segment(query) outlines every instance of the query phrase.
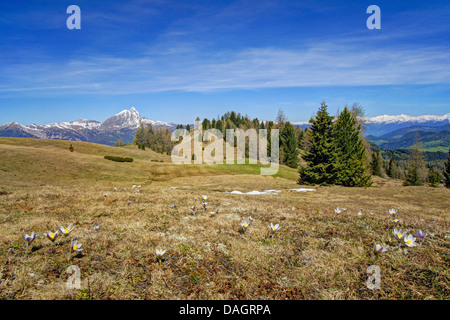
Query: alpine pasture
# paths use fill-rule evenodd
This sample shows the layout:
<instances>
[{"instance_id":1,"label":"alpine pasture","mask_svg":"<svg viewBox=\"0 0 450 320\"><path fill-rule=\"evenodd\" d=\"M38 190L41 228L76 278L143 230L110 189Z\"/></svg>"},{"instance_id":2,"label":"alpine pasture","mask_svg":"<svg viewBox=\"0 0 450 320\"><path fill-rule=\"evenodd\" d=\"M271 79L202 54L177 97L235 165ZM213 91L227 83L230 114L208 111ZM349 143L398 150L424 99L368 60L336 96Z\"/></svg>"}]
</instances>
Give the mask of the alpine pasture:
<instances>
[{"instance_id":1,"label":"alpine pasture","mask_svg":"<svg viewBox=\"0 0 450 320\"><path fill-rule=\"evenodd\" d=\"M450 295L450 188L404 187L401 180L373 177L373 186L361 188L298 186L298 171L282 165L276 176L260 176L258 165L173 165L170 157L148 150L138 150L137 146L113 147L82 142L12 138L0 138L0 299L309 299L448 299ZM371 266L378 266L381 272L379 289L368 289L367 279L372 275L366 271ZM68 285L74 269L79 268L80 287ZM134 162L116 162L103 159L105 155L133 158ZM315 189L304 193L299 188ZM75 152L68 151L71 143Z\"/></svg>"}]
</instances>

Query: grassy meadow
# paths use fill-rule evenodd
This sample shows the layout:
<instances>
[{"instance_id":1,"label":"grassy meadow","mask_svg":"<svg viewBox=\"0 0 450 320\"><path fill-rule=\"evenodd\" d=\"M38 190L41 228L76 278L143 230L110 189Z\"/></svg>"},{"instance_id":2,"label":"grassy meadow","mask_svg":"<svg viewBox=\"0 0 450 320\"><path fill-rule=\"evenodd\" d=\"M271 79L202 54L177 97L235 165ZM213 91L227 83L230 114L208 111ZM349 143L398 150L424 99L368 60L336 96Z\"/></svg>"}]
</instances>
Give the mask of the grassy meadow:
<instances>
[{"instance_id":1,"label":"grassy meadow","mask_svg":"<svg viewBox=\"0 0 450 320\"><path fill-rule=\"evenodd\" d=\"M10 138L0 138L0 299L278 299L450 299L450 190L443 187L403 187L400 180L374 178L373 187L360 188L298 186L298 171L282 166L276 176L261 176L257 165L173 165L170 157L149 150L141 151L135 146L115 147L79 142ZM428 235L417 247L398 246L399 242L393 235L394 227L415 235L419 229ZM372 290L367 287L367 267L377 265L381 272L381 288ZM66 272L71 265L78 266L81 273L81 289L69 289L66 283L71 275ZM70 225L75 226L69 237L59 236L53 244L41 234ZM254 190L282 190L278 193L262 195L231 194L232 191L250 192ZM27 251L22 235L33 232L40 234ZM69 255L70 240L74 236L85 250ZM105 155L134 158L133 163L120 163L103 159ZM241 229L241 220L250 216L253 220L245 232ZM391 208L397 208L399 222L392 222L393 217L387 212ZM269 223L279 224L281 228L270 237ZM374 254L375 243L386 247L388 252ZM155 249L167 250L162 259L157 259ZM296 192L295 188L314 188L313 192ZM202 205L202 195L208 195L206 210ZM347 209L338 214L333 210L338 207ZM68 150L70 143L76 148L73 153Z\"/></svg>"}]
</instances>

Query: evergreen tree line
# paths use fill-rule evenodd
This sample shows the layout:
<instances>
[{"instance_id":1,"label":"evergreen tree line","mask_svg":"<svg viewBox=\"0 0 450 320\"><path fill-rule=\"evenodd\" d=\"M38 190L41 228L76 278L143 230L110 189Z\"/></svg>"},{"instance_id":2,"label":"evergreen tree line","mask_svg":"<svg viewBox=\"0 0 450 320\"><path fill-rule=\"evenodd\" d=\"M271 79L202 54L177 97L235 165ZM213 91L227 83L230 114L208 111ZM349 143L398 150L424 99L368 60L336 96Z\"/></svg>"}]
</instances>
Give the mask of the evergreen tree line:
<instances>
[{"instance_id":1,"label":"evergreen tree line","mask_svg":"<svg viewBox=\"0 0 450 320\"><path fill-rule=\"evenodd\" d=\"M279 129L280 164L284 164L293 168L298 168L299 160L299 148L301 148L304 135L304 131L299 127L296 127L289 123L281 108L275 121L261 121L257 118L251 119L246 115L245 116L234 111L228 112L223 115L211 120L204 118L202 122L202 130L216 129L222 132L224 139L226 138L226 129L241 129L245 131L249 129L255 129L258 135L259 133L259 129L267 129L268 150L267 155L271 157L271 133L272 129ZM193 128L189 124L185 126L179 124L176 129L182 129L184 128L189 131ZM248 156L248 141L246 144L246 156ZM197 117L196 122L201 120ZM236 146L236 140L234 145Z\"/></svg>"},{"instance_id":2,"label":"evergreen tree line","mask_svg":"<svg viewBox=\"0 0 450 320\"><path fill-rule=\"evenodd\" d=\"M141 122L134 136L133 144L138 145L139 149L145 150L146 147L151 149L156 152L170 154L170 153L174 146L174 142L171 141L172 132L168 129L159 128L155 128L150 124L145 125Z\"/></svg>"},{"instance_id":3,"label":"evergreen tree line","mask_svg":"<svg viewBox=\"0 0 450 320\"><path fill-rule=\"evenodd\" d=\"M450 159L450 155L443 154L447 157L443 160L440 152L422 152L420 149L420 144L418 140L412 149L404 150L383 150L383 152L378 148L372 155L370 166L372 174L384 178L388 177L398 179L402 179L405 186L420 186L428 183L430 186L437 187L441 181L445 184L448 165Z\"/></svg>"}]
</instances>

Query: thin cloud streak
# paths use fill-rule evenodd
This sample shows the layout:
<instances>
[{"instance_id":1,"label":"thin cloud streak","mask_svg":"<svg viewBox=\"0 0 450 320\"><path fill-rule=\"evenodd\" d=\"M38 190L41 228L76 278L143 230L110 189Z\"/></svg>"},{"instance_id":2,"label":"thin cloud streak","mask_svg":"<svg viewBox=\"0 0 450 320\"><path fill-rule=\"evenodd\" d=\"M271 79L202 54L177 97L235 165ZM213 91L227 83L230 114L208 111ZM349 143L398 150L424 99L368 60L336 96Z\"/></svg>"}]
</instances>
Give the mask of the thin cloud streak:
<instances>
[{"instance_id":1,"label":"thin cloud streak","mask_svg":"<svg viewBox=\"0 0 450 320\"><path fill-rule=\"evenodd\" d=\"M189 45L187 50L166 51L162 54L145 55L138 58L95 56L82 60L75 60L51 64L24 64L0 68L0 92L6 92L40 90L52 94L59 91L75 93L102 94L110 95L161 92L167 91L208 92L221 90L302 87L403 85L434 84L450 84L450 51L448 47L408 48L366 48L357 44L340 44L324 42L301 49L283 49L271 47L261 48L249 48L236 51L225 51L213 54L205 54ZM148 52L154 51L150 47Z\"/></svg>"}]
</instances>

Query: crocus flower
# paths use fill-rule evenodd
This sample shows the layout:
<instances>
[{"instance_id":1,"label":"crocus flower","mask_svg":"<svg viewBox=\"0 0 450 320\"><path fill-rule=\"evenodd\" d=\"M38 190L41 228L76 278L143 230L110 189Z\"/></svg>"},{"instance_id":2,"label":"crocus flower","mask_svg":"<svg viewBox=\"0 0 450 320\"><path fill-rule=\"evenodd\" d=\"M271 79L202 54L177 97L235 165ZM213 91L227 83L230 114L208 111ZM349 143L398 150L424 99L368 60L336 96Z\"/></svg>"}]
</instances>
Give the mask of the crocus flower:
<instances>
[{"instance_id":1,"label":"crocus flower","mask_svg":"<svg viewBox=\"0 0 450 320\"><path fill-rule=\"evenodd\" d=\"M71 224L66 228L65 228L62 226L60 226L60 230L62 234L66 237L73 231L74 227L71 228L72 225Z\"/></svg>"},{"instance_id":2,"label":"crocus flower","mask_svg":"<svg viewBox=\"0 0 450 320\"><path fill-rule=\"evenodd\" d=\"M387 252L387 249L378 244L376 244L374 248L375 252L378 253L382 253Z\"/></svg>"},{"instance_id":3,"label":"crocus flower","mask_svg":"<svg viewBox=\"0 0 450 320\"><path fill-rule=\"evenodd\" d=\"M421 238L419 239L423 239L428 235L426 234L420 230L419 229L416 235L416 237Z\"/></svg>"},{"instance_id":4,"label":"crocus flower","mask_svg":"<svg viewBox=\"0 0 450 320\"><path fill-rule=\"evenodd\" d=\"M402 222L401 221L400 219L393 219L395 220L391 220L391 222L398 223Z\"/></svg>"},{"instance_id":5,"label":"crocus flower","mask_svg":"<svg viewBox=\"0 0 450 320\"><path fill-rule=\"evenodd\" d=\"M49 239L53 244L59 234L59 230L55 231L57 232L52 232L50 231L47 233L42 234Z\"/></svg>"},{"instance_id":6,"label":"crocus flower","mask_svg":"<svg viewBox=\"0 0 450 320\"><path fill-rule=\"evenodd\" d=\"M202 199L205 200L209 199L208 198L207 195L202 195Z\"/></svg>"},{"instance_id":7,"label":"crocus flower","mask_svg":"<svg viewBox=\"0 0 450 320\"><path fill-rule=\"evenodd\" d=\"M242 226L244 232L246 232L247 229L250 224L246 219L243 219L241 223L241 227Z\"/></svg>"},{"instance_id":8,"label":"crocus flower","mask_svg":"<svg viewBox=\"0 0 450 320\"><path fill-rule=\"evenodd\" d=\"M27 244L27 245L33 242L39 235L34 233L33 231L31 234L31 235L26 234L22 235L22 236L24 240Z\"/></svg>"},{"instance_id":9,"label":"crocus flower","mask_svg":"<svg viewBox=\"0 0 450 320\"><path fill-rule=\"evenodd\" d=\"M396 215L398 213L398 209L397 209L391 208L393 209L389 209L389 213L392 215Z\"/></svg>"},{"instance_id":10,"label":"crocus flower","mask_svg":"<svg viewBox=\"0 0 450 320\"><path fill-rule=\"evenodd\" d=\"M177 208L177 205L175 204L173 205L171 205L170 208L175 209Z\"/></svg>"},{"instance_id":11,"label":"crocus flower","mask_svg":"<svg viewBox=\"0 0 450 320\"><path fill-rule=\"evenodd\" d=\"M408 233L404 232L403 234L401 228L400 230L394 229L394 232L393 232L396 239L400 240L405 237L406 234Z\"/></svg>"},{"instance_id":12,"label":"crocus flower","mask_svg":"<svg viewBox=\"0 0 450 320\"><path fill-rule=\"evenodd\" d=\"M193 214L195 214L196 206L195 205L189 208L193 211Z\"/></svg>"},{"instance_id":13,"label":"crocus flower","mask_svg":"<svg viewBox=\"0 0 450 320\"><path fill-rule=\"evenodd\" d=\"M343 211L339 208L338 208L334 209L334 210L336 214L339 214Z\"/></svg>"},{"instance_id":14,"label":"crocus flower","mask_svg":"<svg viewBox=\"0 0 450 320\"><path fill-rule=\"evenodd\" d=\"M414 247L419 245L420 244L416 243L416 238L411 234L410 234L404 238L405 244L410 247Z\"/></svg>"},{"instance_id":15,"label":"crocus flower","mask_svg":"<svg viewBox=\"0 0 450 320\"><path fill-rule=\"evenodd\" d=\"M250 225L253 221L253 219L250 215L247 219Z\"/></svg>"},{"instance_id":16,"label":"crocus flower","mask_svg":"<svg viewBox=\"0 0 450 320\"><path fill-rule=\"evenodd\" d=\"M206 202L202 202L203 208L206 209L208 203Z\"/></svg>"},{"instance_id":17,"label":"crocus flower","mask_svg":"<svg viewBox=\"0 0 450 320\"><path fill-rule=\"evenodd\" d=\"M280 230L281 226L280 228L279 224L273 225L273 223L269 223L271 224L269 225L268 226L272 233L276 232L276 231Z\"/></svg>"},{"instance_id":18,"label":"crocus flower","mask_svg":"<svg viewBox=\"0 0 450 320\"><path fill-rule=\"evenodd\" d=\"M93 227L94 230L97 231L100 229L101 224L98 225Z\"/></svg>"},{"instance_id":19,"label":"crocus flower","mask_svg":"<svg viewBox=\"0 0 450 320\"><path fill-rule=\"evenodd\" d=\"M158 249L155 250L156 256L159 258L163 258L161 257L165 254L166 250Z\"/></svg>"},{"instance_id":20,"label":"crocus flower","mask_svg":"<svg viewBox=\"0 0 450 320\"><path fill-rule=\"evenodd\" d=\"M75 252L79 252L85 249L81 248L82 244L77 242L77 240L74 241L72 238L71 243L71 251Z\"/></svg>"},{"instance_id":21,"label":"crocus flower","mask_svg":"<svg viewBox=\"0 0 450 320\"><path fill-rule=\"evenodd\" d=\"M363 214L361 209L360 211L358 211L357 215L360 216L364 215Z\"/></svg>"},{"instance_id":22,"label":"crocus flower","mask_svg":"<svg viewBox=\"0 0 450 320\"><path fill-rule=\"evenodd\" d=\"M216 214L218 212L212 211L210 213L212 216Z\"/></svg>"},{"instance_id":23,"label":"crocus flower","mask_svg":"<svg viewBox=\"0 0 450 320\"><path fill-rule=\"evenodd\" d=\"M130 205L131 205L132 202L131 201L127 201L127 204Z\"/></svg>"}]
</instances>

